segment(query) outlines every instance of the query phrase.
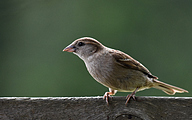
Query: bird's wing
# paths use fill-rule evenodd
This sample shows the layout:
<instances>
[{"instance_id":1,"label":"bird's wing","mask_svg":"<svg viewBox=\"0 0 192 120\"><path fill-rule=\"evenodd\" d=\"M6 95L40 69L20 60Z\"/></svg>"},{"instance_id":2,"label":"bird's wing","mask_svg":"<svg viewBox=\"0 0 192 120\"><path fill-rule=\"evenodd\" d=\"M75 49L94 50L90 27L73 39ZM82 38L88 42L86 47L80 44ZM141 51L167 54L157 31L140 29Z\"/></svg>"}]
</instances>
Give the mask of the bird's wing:
<instances>
[{"instance_id":1,"label":"bird's wing","mask_svg":"<svg viewBox=\"0 0 192 120\"><path fill-rule=\"evenodd\" d=\"M112 50L111 53L114 58L118 64L128 69L132 69L140 71L147 75L148 75L148 77L157 79L159 78L151 74L149 70L140 63L134 59L130 56L120 51L116 50Z\"/></svg>"}]
</instances>

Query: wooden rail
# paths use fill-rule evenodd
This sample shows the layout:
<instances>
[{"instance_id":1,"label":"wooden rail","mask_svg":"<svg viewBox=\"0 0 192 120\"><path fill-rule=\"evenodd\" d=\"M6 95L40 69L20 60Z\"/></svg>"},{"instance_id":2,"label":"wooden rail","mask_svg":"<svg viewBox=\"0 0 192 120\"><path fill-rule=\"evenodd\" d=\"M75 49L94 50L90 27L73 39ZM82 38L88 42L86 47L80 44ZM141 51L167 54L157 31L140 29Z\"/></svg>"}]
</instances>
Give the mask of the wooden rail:
<instances>
[{"instance_id":1,"label":"wooden rail","mask_svg":"<svg viewBox=\"0 0 192 120\"><path fill-rule=\"evenodd\" d=\"M0 97L0 120L81 120L79 119L86 120L127 120L125 119L132 120L188 120L192 120L192 97L136 97L137 101L134 101L132 98L129 102L127 106L125 106L125 97L120 97L116 96L109 100L109 105L106 104L102 97L45 97L31 98L25 97L27 98L21 97Z\"/></svg>"}]
</instances>

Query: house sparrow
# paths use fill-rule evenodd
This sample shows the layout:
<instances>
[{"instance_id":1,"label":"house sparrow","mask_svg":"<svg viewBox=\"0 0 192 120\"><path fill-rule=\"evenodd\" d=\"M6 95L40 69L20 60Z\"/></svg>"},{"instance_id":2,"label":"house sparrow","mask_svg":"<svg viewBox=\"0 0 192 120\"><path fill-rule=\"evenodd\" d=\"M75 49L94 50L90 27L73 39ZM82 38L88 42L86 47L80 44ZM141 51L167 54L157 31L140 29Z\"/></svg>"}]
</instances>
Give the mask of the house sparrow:
<instances>
[{"instance_id":1,"label":"house sparrow","mask_svg":"<svg viewBox=\"0 0 192 120\"><path fill-rule=\"evenodd\" d=\"M81 58L84 62L87 68L87 69L93 78L98 82L109 88L109 92L104 93L104 100L106 97L106 101L108 105L109 104L108 99L111 95L115 95L116 91L125 92L133 92L129 95L128 95L126 99L127 99L125 104L127 104L131 97L135 100L135 94L138 90L139 91L153 87L161 90L170 95L174 95L176 92L180 93L187 92L188 94L188 91L178 87L173 86L157 80L158 78L150 73L150 71L140 63L134 59L130 56L123 52L109 48L101 44L101 43L94 39L89 37L84 37L74 41L73 43L66 47L63 51L72 52Z\"/></svg>"}]
</instances>

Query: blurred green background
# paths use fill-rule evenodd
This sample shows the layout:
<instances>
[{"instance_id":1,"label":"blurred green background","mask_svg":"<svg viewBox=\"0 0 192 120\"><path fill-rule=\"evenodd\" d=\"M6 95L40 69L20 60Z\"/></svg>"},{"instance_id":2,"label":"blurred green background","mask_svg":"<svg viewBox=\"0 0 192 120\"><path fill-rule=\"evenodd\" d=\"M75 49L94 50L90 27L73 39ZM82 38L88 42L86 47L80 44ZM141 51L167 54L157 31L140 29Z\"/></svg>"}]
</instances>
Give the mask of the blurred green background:
<instances>
[{"instance_id":1,"label":"blurred green background","mask_svg":"<svg viewBox=\"0 0 192 120\"><path fill-rule=\"evenodd\" d=\"M108 89L95 81L88 73L82 60L72 53L62 52L64 48L76 39L81 37L88 36L95 38L105 45L112 48L118 49L127 53L147 67L154 75L158 76L161 81L186 89L190 93L178 94L173 96L192 96L192 82L191 77L192 67L192 46L192 1L188 0L182 1L178 0L134 1L123 0L118 2L114 0L106 1L99 0L95 1L85 0L77 1L73 0L67 1L39 0L41 1L21 0L2 0L0 3L0 88L0 96L34 96L38 97L51 96L102 96ZM149 89L138 93L137 96L167 96L164 92L154 89ZM117 95L125 96L129 93L119 93Z\"/></svg>"}]
</instances>

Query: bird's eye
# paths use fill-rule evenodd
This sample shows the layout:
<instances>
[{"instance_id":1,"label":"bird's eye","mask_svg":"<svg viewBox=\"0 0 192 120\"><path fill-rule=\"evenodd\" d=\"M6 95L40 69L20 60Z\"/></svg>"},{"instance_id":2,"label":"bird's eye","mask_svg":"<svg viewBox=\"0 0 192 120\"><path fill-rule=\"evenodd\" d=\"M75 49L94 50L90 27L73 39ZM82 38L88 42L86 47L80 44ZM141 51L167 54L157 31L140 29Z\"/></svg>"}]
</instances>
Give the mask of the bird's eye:
<instances>
[{"instance_id":1,"label":"bird's eye","mask_svg":"<svg viewBox=\"0 0 192 120\"><path fill-rule=\"evenodd\" d=\"M78 45L79 46L81 46L86 45L82 42L79 42Z\"/></svg>"}]
</instances>

